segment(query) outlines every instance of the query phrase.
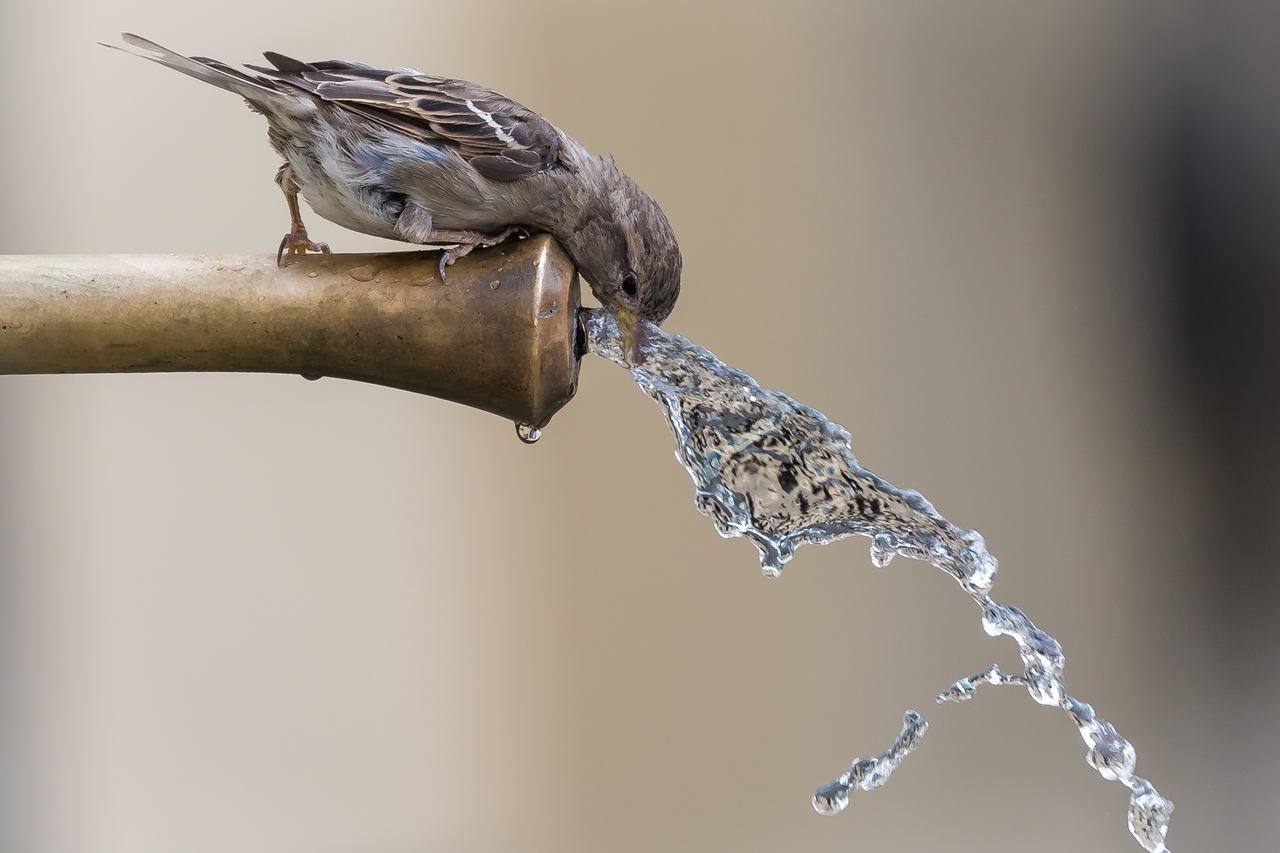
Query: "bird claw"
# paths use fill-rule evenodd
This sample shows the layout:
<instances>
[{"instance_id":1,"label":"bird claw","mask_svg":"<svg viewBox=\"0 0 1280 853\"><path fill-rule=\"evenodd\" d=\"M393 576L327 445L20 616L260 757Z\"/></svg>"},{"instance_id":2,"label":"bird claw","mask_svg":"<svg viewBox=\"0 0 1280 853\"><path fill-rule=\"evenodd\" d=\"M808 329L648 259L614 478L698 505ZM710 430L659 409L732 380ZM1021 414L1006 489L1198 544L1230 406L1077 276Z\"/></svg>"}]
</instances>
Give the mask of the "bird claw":
<instances>
[{"instance_id":1,"label":"bird claw","mask_svg":"<svg viewBox=\"0 0 1280 853\"><path fill-rule=\"evenodd\" d=\"M446 266L450 266L454 264L456 260L469 254L475 249L483 244L473 243L471 244L461 244L443 251L439 264L439 271L442 282L446 280Z\"/></svg>"},{"instance_id":2,"label":"bird claw","mask_svg":"<svg viewBox=\"0 0 1280 853\"><path fill-rule=\"evenodd\" d=\"M283 266L283 258L286 253L290 255L305 255L307 251L328 254L332 252L327 243L318 243L310 241L305 230L300 232L291 232L285 235L280 244L277 254L277 266Z\"/></svg>"}]
</instances>

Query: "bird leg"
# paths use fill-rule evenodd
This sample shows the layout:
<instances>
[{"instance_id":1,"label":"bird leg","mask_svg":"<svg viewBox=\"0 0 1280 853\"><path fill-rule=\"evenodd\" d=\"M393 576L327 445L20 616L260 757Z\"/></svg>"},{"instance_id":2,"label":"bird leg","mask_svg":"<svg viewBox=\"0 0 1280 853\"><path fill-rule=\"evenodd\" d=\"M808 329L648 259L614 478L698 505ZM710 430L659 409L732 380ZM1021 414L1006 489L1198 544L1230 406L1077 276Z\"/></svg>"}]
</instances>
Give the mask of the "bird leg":
<instances>
[{"instance_id":1,"label":"bird leg","mask_svg":"<svg viewBox=\"0 0 1280 853\"><path fill-rule=\"evenodd\" d=\"M478 247L498 244L505 241L514 234L524 232L523 228L516 226L507 228L499 234L491 235L472 230L435 229L431 212L415 203L408 202L398 218L395 229L400 236L410 242L421 244L457 244L443 252L439 267L442 282L446 278L445 267L452 264L458 259L465 256Z\"/></svg>"},{"instance_id":2,"label":"bird leg","mask_svg":"<svg viewBox=\"0 0 1280 853\"><path fill-rule=\"evenodd\" d=\"M300 189L287 162L277 172L276 181L285 195L291 218L291 230L282 240L277 253L277 266L281 265L286 249L289 255L303 255L308 251L330 253L328 244L311 242L301 218L298 196Z\"/></svg>"},{"instance_id":3,"label":"bird leg","mask_svg":"<svg viewBox=\"0 0 1280 853\"><path fill-rule=\"evenodd\" d=\"M522 230L517 227L510 227L496 235L487 235L481 232L465 230L432 230L431 235L431 242L458 244L444 251L439 264L439 269L442 281L446 278L445 267L453 264L458 259L465 256L477 248L502 243L514 234Z\"/></svg>"}]
</instances>

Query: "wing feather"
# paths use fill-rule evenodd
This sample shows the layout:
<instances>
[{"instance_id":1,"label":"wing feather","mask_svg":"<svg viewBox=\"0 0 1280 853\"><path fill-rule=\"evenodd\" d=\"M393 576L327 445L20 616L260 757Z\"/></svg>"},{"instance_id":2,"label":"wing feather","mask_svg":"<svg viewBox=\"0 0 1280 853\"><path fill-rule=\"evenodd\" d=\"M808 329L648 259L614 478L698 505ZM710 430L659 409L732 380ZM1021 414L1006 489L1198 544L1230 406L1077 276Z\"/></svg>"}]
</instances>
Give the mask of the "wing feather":
<instances>
[{"instance_id":1,"label":"wing feather","mask_svg":"<svg viewBox=\"0 0 1280 853\"><path fill-rule=\"evenodd\" d=\"M561 134L542 116L494 91L464 81L425 75L410 69L388 71L339 60L306 63L275 53L264 54L273 68L247 67L277 82L291 85L421 141L452 146L488 178L506 181L517 180L548 168L563 164Z\"/></svg>"}]
</instances>

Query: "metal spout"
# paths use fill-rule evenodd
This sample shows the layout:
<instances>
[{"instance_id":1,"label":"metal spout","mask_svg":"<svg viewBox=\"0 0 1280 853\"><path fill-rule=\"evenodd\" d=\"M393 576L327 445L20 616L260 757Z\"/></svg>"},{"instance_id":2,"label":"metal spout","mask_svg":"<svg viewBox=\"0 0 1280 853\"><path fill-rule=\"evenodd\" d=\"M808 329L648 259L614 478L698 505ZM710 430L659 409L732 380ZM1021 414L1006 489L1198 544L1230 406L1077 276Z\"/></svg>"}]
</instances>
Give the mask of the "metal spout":
<instances>
[{"instance_id":1,"label":"metal spout","mask_svg":"<svg viewBox=\"0 0 1280 853\"><path fill-rule=\"evenodd\" d=\"M277 268L274 256L152 255L0 256L0 374L210 371L292 373L313 379L328 376L375 383L459 402L532 427L541 427L575 394L579 363L578 336L579 282L572 262L548 235L476 251L448 268L445 282L438 274L439 252L309 255Z\"/></svg>"}]
</instances>

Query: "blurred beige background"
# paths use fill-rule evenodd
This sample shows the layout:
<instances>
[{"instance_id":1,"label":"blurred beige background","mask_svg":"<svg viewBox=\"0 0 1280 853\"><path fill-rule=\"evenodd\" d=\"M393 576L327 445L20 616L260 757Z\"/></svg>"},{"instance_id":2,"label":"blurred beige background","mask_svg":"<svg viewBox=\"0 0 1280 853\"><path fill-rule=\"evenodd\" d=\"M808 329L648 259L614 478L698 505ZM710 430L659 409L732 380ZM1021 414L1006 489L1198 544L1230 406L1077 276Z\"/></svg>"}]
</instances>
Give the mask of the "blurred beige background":
<instances>
[{"instance_id":1,"label":"blurred beige background","mask_svg":"<svg viewBox=\"0 0 1280 853\"><path fill-rule=\"evenodd\" d=\"M578 397L531 448L493 416L383 388L273 376L0 377L0 849L22 853L225 851L1139 850L1124 826L1128 792L1091 771L1070 721L1014 690L988 691L966 705L935 707L931 698L958 677L1017 658L1011 643L985 637L975 607L942 572L904 561L873 570L863 539L801 552L778 581L763 579L747 542L721 540L698 513L658 411L616 367L588 358ZM1069 686L1136 744L1140 771L1175 802L1173 850L1275 850L1280 840L1271 593L1274 435L1253 418L1252 446L1209 416L1216 373L1187 380L1181 320L1204 317L1177 238L1199 154L1179 155L1176 117L1228 90L1267 95L1275 80L1276 14L1244 6L1157 2L648 3L221 2L10 0L0 12L0 253L272 251L288 223L262 121L226 92L96 46L128 28L181 51L251 62L266 48L310 59L341 57L481 81L541 111L596 152L611 153L667 210L685 250L685 295L667 326L848 426L860 461L900 486L920 488L951 521L980 529L1003 566L995 591L1064 642ZM933 723L921 748L882 791L860 793L837 819L812 812L812 789L890 743L908 706ZM380 245L309 215L312 236L346 252ZM1213 449L1242 448L1234 468ZM1249 600L1253 617L1223 616Z\"/></svg>"}]
</instances>

